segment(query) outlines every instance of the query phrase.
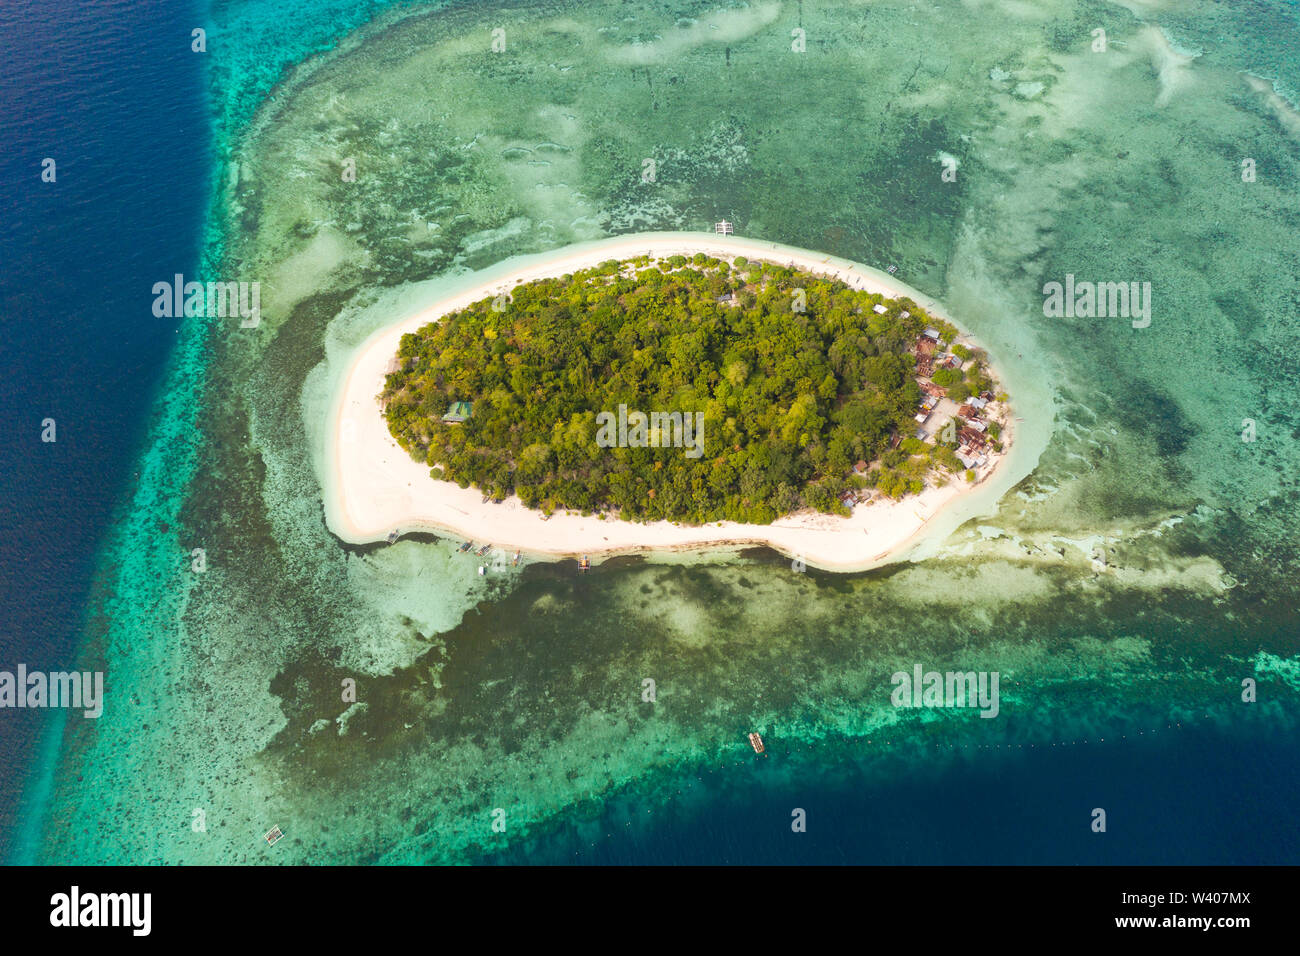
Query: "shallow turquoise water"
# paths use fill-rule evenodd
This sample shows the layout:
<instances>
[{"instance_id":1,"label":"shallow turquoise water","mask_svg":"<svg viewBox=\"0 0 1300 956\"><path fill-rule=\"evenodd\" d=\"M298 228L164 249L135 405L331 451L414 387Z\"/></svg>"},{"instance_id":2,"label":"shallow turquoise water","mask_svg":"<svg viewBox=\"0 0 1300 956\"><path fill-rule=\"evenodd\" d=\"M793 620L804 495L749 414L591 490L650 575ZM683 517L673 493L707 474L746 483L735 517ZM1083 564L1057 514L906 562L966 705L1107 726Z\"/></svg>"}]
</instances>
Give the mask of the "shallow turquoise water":
<instances>
[{"instance_id":1,"label":"shallow turquoise water","mask_svg":"<svg viewBox=\"0 0 1300 956\"><path fill-rule=\"evenodd\" d=\"M747 788L779 795L796 773L829 801L903 777L959 791L981 749L1011 753L1193 725L1233 734L1268 724L1283 750L1293 745L1297 695L1295 562L1296 232L1297 142L1284 109L1245 82L1244 69L1296 84L1286 5L1241 19L1193 4L1145 13L1199 57L1179 67L1155 31L1120 5L1056 3L993 16L990 6L772 5L670 9L655 4L472 6L366 28L283 83L254 115L278 70L230 58L213 70L231 169L214 212L208 261L224 274L262 277L266 322L251 336L218 326L191 332L134 502L100 574L105 593L86 654L106 662L117 707L94 727L71 726L47 819L44 858L157 861L449 861L565 855L575 826L593 836L619 814L655 819L702 775L735 773L729 786L700 796L692 815L719 812ZM724 215L743 233L898 268L982 340L1040 355L1056 388L1057 430L1036 471L1005 498L997 515L962 528L930 559L861 576L800 575L761 551L724 563L615 561L582 578L568 565L535 565L507 578L479 578L448 541L405 540L392 547L344 548L326 532L304 427L316 412L309 383L373 291L613 232L704 227ZM1002 672L1005 721L900 712L889 705L890 674L915 664ZM1041 284L1067 275L1153 283L1153 323L1043 317ZM277 45L281 26L247 3L217 9L220 29L263 40L287 63L329 47L342 26L327 7L303 7L301 44ZM1045 859L1073 862L1073 845L1029 813L1024 838L1058 839ZM769 762L755 765L743 735L756 727L774 744ZM1041 763L998 757L1007 779L1046 773ZM208 550L208 572L187 571L195 541ZM1114 41L1105 54L1088 49L1097 21ZM290 836L271 851L258 838L275 822ZM956 183L942 181L940 152L960 160ZM1276 805L1252 810L1263 826L1295 809ZM1245 677L1260 681L1259 703L1240 702ZM340 699L343 679L357 679L360 705ZM1239 162L1248 151L1260 177L1242 183ZM506 52L490 52L491 26L506 29ZM654 705L638 696L647 676L661 689ZM352 158L361 176L346 186L337 170ZM807 53L789 49L794 27L807 31ZM1295 832L1278 827L1274 845L1295 848ZM644 158L656 159L656 182L641 179ZM1244 418L1256 422L1256 441L1241 441Z\"/></svg>"}]
</instances>

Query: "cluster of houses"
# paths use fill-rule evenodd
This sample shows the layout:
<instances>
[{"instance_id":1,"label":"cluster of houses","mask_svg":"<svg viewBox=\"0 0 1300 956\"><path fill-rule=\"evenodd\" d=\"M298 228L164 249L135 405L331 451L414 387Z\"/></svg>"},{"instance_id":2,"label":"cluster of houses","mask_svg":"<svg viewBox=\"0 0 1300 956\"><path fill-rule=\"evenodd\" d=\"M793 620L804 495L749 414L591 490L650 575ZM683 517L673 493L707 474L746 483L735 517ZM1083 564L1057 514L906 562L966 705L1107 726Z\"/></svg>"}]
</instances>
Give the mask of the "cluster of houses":
<instances>
[{"instance_id":1,"label":"cluster of houses","mask_svg":"<svg viewBox=\"0 0 1300 956\"><path fill-rule=\"evenodd\" d=\"M941 353L939 348L940 334L937 329L927 328L918 336L915 348L917 359L916 369L923 397L915 417L918 428L917 438L928 439L926 428L942 402L946 400L947 389L928 380L937 367L953 369L961 367L964 361L954 352ZM956 416L966 423L956 432L959 445L956 456L967 469L975 470L988 463L990 436L986 408L995 399L991 392L986 391L968 398L956 410ZM929 434L939 430L946 421L946 417L931 428ZM897 448L900 439L891 445Z\"/></svg>"},{"instance_id":2,"label":"cluster of houses","mask_svg":"<svg viewBox=\"0 0 1300 956\"><path fill-rule=\"evenodd\" d=\"M927 378L934 372L935 355L938 345L940 334L937 330L928 327L918 338L916 345L917 364L916 369L918 377Z\"/></svg>"},{"instance_id":3,"label":"cluster of houses","mask_svg":"<svg viewBox=\"0 0 1300 956\"><path fill-rule=\"evenodd\" d=\"M940 337L939 331L929 327L918 337L915 347L917 361L916 370L918 379L928 378L933 374L936 354ZM930 381L917 382L925 395L915 418L918 426L924 426L939 403L946 395L946 389ZM923 433L917 437L924 437Z\"/></svg>"},{"instance_id":4,"label":"cluster of houses","mask_svg":"<svg viewBox=\"0 0 1300 956\"><path fill-rule=\"evenodd\" d=\"M957 458L969 469L974 469L984 465L988 460L986 451L989 440L988 423L982 416L986 407L993 399L992 394L986 391L977 396L971 397L959 408L957 413L966 423L958 432L958 439L961 443L957 451Z\"/></svg>"}]
</instances>

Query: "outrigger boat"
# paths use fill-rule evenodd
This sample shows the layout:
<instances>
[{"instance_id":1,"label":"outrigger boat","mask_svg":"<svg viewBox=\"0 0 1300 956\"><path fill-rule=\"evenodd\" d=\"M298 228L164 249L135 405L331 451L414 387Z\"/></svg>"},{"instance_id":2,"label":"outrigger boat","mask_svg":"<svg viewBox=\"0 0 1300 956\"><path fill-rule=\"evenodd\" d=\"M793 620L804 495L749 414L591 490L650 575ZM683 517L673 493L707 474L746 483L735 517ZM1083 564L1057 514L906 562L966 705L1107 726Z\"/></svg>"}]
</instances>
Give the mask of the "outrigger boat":
<instances>
[{"instance_id":1,"label":"outrigger boat","mask_svg":"<svg viewBox=\"0 0 1300 956\"><path fill-rule=\"evenodd\" d=\"M394 543L398 539L399 535L398 531L394 530L388 536L386 541L390 544Z\"/></svg>"},{"instance_id":2,"label":"outrigger boat","mask_svg":"<svg viewBox=\"0 0 1300 956\"><path fill-rule=\"evenodd\" d=\"M458 548L458 552L462 553L470 550L473 546L473 541L467 541Z\"/></svg>"},{"instance_id":3,"label":"outrigger boat","mask_svg":"<svg viewBox=\"0 0 1300 956\"><path fill-rule=\"evenodd\" d=\"M477 556L484 556L490 549L490 544L486 544L476 552Z\"/></svg>"},{"instance_id":4,"label":"outrigger boat","mask_svg":"<svg viewBox=\"0 0 1300 956\"><path fill-rule=\"evenodd\" d=\"M749 741L756 754L763 754L765 751L765 745L759 733L755 732L751 732L748 736Z\"/></svg>"},{"instance_id":5,"label":"outrigger boat","mask_svg":"<svg viewBox=\"0 0 1300 956\"><path fill-rule=\"evenodd\" d=\"M584 555L580 563L579 568L579 572L585 572L589 570L590 566L590 562L588 556Z\"/></svg>"},{"instance_id":6,"label":"outrigger boat","mask_svg":"<svg viewBox=\"0 0 1300 956\"><path fill-rule=\"evenodd\" d=\"M520 560L521 552L517 550L514 554L512 560L512 566L517 566Z\"/></svg>"}]
</instances>

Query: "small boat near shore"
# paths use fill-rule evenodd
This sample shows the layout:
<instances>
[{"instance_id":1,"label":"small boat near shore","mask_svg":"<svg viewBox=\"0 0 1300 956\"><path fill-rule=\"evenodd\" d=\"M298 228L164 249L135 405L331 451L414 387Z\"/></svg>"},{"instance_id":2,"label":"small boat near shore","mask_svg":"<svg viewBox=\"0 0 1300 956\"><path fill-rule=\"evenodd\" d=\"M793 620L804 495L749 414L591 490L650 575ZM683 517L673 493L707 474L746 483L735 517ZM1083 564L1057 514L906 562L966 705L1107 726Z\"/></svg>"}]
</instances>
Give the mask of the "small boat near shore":
<instances>
[{"instance_id":1,"label":"small boat near shore","mask_svg":"<svg viewBox=\"0 0 1300 956\"><path fill-rule=\"evenodd\" d=\"M588 556L584 555L581 560L579 567L579 572L587 572L590 568L590 561Z\"/></svg>"},{"instance_id":2,"label":"small boat near shore","mask_svg":"<svg viewBox=\"0 0 1300 956\"><path fill-rule=\"evenodd\" d=\"M755 732L750 732L748 736L749 741L756 754L763 754L765 751L765 745L759 733Z\"/></svg>"},{"instance_id":3,"label":"small boat near shore","mask_svg":"<svg viewBox=\"0 0 1300 956\"><path fill-rule=\"evenodd\" d=\"M458 553L463 553L469 551L473 546L473 541L467 541L458 548Z\"/></svg>"},{"instance_id":4,"label":"small boat near shore","mask_svg":"<svg viewBox=\"0 0 1300 956\"><path fill-rule=\"evenodd\" d=\"M476 552L477 556L481 557L487 554L491 547L490 544L485 544Z\"/></svg>"},{"instance_id":5,"label":"small boat near shore","mask_svg":"<svg viewBox=\"0 0 1300 956\"><path fill-rule=\"evenodd\" d=\"M521 552L517 550L514 554L511 563L513 567L518 565L521 557Z\"/></svg>"}]
</instances>

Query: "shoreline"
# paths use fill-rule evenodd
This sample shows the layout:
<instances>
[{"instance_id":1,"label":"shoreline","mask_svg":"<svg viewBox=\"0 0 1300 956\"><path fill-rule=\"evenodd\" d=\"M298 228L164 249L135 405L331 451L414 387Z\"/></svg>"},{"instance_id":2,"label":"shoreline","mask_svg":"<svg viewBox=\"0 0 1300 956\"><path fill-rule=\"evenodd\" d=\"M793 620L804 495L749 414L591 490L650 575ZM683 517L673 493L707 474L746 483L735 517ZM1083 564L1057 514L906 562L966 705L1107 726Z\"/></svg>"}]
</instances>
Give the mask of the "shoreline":
<instances>
[{"instance_id":1,"label":"shoreline","mask_svg":"<svg viewBox=\"0 0 1300 956\"><path fill-rule=\"evenodd\" d=\"M853 287L895 298L907 296L938 318L949 319L936 302L883 272L828 255L762 241L700 233L655 233L616 237L511 260L490 269L458 277L434 302L370 334L344 357L344 372L330 391L320 475L328 530L350 545L385 541L392 532L435 532L491 546L494 553L520 551L529 558L556 559L678 552L715 552L753 546L767 547L819 569L844 572L862 571L901 559L995 503L1000 494L988 501L992 476L1004 474L1018 444L1012 398L1004 426L1004 452L991 460L971 485L955 473L946 484L894 501L880 497L854 507L850 518L807 511L785 516L767 526L729 522L689 527L665 521L638 523L558 511L548 519L513 496L500 503L483 503L481 491L430 478L428 464L415 462L390 434L377 402L386 371L403 335L470 304L536 279L567 274L611 259L703 253L728 259L743 255L838 279ZM1001 387L1007 387L1001 364L989 355L989 367ZM958 338L972 341L963 325Z\"/></svg>"}]
</instances>

